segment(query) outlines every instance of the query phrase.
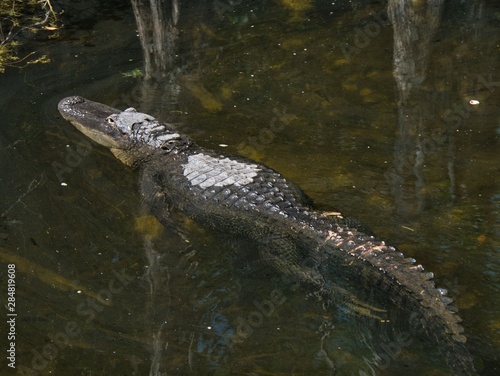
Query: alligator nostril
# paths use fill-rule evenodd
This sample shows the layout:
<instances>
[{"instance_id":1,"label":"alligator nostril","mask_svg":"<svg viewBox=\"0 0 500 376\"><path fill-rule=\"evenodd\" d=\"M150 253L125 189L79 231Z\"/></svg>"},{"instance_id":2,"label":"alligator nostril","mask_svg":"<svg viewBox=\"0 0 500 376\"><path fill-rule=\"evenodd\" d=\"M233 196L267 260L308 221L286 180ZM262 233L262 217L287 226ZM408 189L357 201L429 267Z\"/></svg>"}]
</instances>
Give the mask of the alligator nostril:
<instances>
[{"instance_id":1,"label":"alligator nostril","mask_svg":"<svg viewBox=\"0 0 500 376\"><path fill-rule=\"evenodd\" d=\"M71 105L77 104L85 102L85 99L83 97L79 96L68 97L67 103Z\"/></svg>"}]
</instances>

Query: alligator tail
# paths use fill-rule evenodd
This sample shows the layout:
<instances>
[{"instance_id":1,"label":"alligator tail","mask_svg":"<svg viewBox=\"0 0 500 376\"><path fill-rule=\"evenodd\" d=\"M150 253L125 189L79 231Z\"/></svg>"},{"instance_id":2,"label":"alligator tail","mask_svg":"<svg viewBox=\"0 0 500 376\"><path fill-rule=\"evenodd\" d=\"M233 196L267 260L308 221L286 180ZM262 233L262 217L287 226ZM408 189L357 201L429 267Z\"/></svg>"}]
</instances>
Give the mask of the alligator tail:
<instances>
[{"instance_id":1,"label":"alligator tail","mask_svg":"<svg viewBox=\"0 0 500 376\"><path fill-rule=\"evenodd\" d=\"M323 277L331 274L333 268L335 272L340 272L344 278L355 280L365 286L367 291L380 291L390 299L392 303L405 312L409 313L410 324L422 328L432 340L436 343L445 356L450 367L455 375L476 375L471 355L465 345L466 339L463 328L460 324L461 319L457 314L457 309L451 305L452 299L446 296L446 290L436 288L433 278L433 273L425 272L423 266L416 264L414 259L405 257L393 247L389 246L371 236L366 235L354 229L338 227L335 232L329 230L329 235L318 247L320 257L319 264L319 272ZM339 262L350 266L339 268Z\"/></svg>"}]
</instances>

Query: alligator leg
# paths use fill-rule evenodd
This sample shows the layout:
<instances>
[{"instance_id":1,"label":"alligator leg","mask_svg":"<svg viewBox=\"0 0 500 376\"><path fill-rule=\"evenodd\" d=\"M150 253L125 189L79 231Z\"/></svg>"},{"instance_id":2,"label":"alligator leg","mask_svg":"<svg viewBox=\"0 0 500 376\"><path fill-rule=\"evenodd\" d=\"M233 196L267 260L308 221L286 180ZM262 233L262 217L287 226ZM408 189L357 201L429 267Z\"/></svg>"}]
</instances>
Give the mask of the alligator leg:
<instances>
[{"instance_id":1,"label":"alligator leg","mask_svg":"<svg viewBox=\"0 0 500 376\"><path fill-rule=\"evenodd\" d=\"M149 208L151 212L164 226L178 235L184 241L188 243L189 241L189 234L195 229L201 228L191 220L188 216L177 210L172 210L172 206L168 201L162 187L155 178L155 174L151 173L152 174L143 173L140 182L140 190L143 203Z\"/></svg>"},{"instance_id":2,"label":"alligator leg","mask_svg":"<svg viewBox=\"0 0 500 376\"><path fill-rule=\"evenodd\" d=\"M296 281L302 285L312 288L317 295L321 297L324 307L329 306L332 302L339 309L353 316L362 316L378 320L379 321L384 321L383 314L387 311L363 302L348 291L332 281L325 281L324 278L317 269L317 260L311 256L311 252L307 252L308 257L304 257L304 253L297 244L297 242L282 234L271 234L260 240L259 249L262 260L273 267L287 278Z\"/></svg>"}]
</instances>

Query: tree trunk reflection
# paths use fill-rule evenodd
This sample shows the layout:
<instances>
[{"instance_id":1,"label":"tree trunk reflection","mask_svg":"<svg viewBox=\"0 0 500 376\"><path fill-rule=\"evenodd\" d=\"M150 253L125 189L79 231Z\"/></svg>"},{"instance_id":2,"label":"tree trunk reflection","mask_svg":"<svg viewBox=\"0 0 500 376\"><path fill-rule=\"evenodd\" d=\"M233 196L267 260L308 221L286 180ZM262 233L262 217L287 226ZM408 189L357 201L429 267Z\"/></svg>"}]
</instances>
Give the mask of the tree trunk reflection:
<instances>
[{"instance_id":1,"label":"tree trunk reflection","mask_svg":"<svg viewBox=\"0 0 500 376\"><path fill-rule=\"evenodd\" d=\"M177 0L131 0L136 21L140 40L144 55L144 61L145 79L149 80L154 78L158 80L166 77L169 71L173 68L176 54L176 42L178 35L178 31L176 27L179 15L179 6Z\"/></svg>"},{"instance_id":2,"label":"tree trunk reflection","mask_svg":"<svg viewBox=\"0 0 500 376\"><path fill-rule=\"evenodd\" d=\"M398 137L395 145L394 160L394 166L387 176L390 185L395 198L398 211L405 215L416 214L422 210L424 203L424 197L422 191L424 185L422 169L425 159L425 153L423 147L426 124L426 116L429 112L428 95L420 91L420 86L425 79L430 49L430 42L439 25L443 0L431 0L424 2L414 2L407 0L390 0L388 4L388 13L394 29L394 76L397 86L399 98L398 105Z\"/></svg>"},{"instance_id":3,"label":"tree trunk reflection","mask_svg":"<svg viewBox=\"0 0 500 376\"><path fill-rule=\"evenodd\" d=\"M180 12L178 0L131 0L144 58L144 78L135 92L140 94L140 98L134 98L135 102L142 102L144 111L158 111L158 107L173 108L177 102L177 98L179 90L178 80L177 43L178 33L177 24Z\"/></svg>"}]
</instances>

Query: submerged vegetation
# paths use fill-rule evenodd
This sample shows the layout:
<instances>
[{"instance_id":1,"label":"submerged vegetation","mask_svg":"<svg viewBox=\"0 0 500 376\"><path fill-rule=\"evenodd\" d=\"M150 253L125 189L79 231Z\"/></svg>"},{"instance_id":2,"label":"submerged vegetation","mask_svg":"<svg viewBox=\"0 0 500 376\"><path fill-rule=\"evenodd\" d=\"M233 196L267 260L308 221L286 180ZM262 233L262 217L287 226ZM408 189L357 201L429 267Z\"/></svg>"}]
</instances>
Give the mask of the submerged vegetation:
<instances>
[{"instance_id":1,"label":"submerged vegetation","mask_svg":"<svg viewBox=\"0 0 500 376\"><path fill-rule=\"evenodd\" d=\"M53 32L58 30L58 14L53 7L50 0L2 0L0 3L0 73L3 73L7 67L14 67L21 68L29 64L40 63L45 63L51 61L44 55L40 56L36 56L36 51L23 52L20 56L20 47L27 34L37 33L41 30Z\"/></svg>"}]
</instances>

